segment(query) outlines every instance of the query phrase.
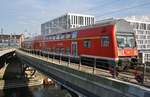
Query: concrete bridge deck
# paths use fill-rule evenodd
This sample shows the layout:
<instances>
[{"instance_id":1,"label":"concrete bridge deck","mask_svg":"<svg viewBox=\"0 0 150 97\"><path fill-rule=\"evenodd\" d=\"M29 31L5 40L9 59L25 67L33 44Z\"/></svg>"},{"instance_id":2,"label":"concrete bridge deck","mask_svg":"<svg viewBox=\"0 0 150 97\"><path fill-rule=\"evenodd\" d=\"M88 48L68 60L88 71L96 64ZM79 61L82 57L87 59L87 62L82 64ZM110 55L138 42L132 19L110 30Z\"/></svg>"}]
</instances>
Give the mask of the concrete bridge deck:
<instances>
[{"instance_id":1,"label":"concrete bridge deck","mask_svg":"<svg viewBox=\"0 0 150 97\"><path fill-rule=\"evenodd\" d=\"M87 97L150 97L150 89L145 87L130 83L122 81L115 79L97 76L93 74L87 73L83 71L80 71L76 69L71 68L68 66L63 65L50 62L49 60L45 58L41 58L38 56L32 55L19 50L17 50L16 53L19 58L26 64L31 65L29 66L33 67L41 72L54 79L66 87L67 87L73 90L86 96Z\"/></svg>"},{"instance_id":2,"label":"concrete bridge deck","mask_svg":"<svg viewBox=\"0 0 150 97\"><path fill-rule=\"evenodd\" d=\"M8 53L15 51L15 49L11 48L12 49L8 49L0 50L0 57Z\"/></svg>"}]
</instances>

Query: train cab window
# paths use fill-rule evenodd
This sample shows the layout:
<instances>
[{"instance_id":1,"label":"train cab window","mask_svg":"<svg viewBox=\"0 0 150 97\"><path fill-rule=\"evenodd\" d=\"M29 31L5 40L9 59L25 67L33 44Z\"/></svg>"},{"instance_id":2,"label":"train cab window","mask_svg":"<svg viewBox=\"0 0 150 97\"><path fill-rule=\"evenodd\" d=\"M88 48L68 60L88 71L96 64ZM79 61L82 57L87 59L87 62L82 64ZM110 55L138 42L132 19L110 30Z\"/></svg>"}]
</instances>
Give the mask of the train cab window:
<instances>
[{"instance_id":1,"label":"train cab window","mask_svg":"<svg viewBox=\"0 0 150 97\"><path fill-rule=\"evenodd\" d=\"M123 48L126 47L131 48L135 47L135 42L134 35L133 34L130 34L126 35L117 35L117 40L118 46L119 48Z\"/></svg>"},{"instance_id":2,"label":"train cab window","mask_svg":"<svg viewBox=\"0 0 150 97\"><path fill-rule=\"evenodd\" d=\"M77 37L77 32L72 32L72 39L76 39Z\"/></svg>"},{"instance_id":3,"label":"train cab window","mask_svg":"<svg viewBox=\"0 0 150 97\"><path fill-rule=\"evenodd\" d=\"M66 55L70 55L70 48L68 46L66 49Z\"/></svg>"},{"instance_id":4,"label":"train cab window","mask_svg":"<svg viewBox=\"0 0 150 97\"><path fill-rule=\"evenodd\" d=\"M71 34L69 33L66 34L66 39L70 39L71 38Z\"/></svg>"},{"instance_id":5,"label":"train cab window","mask_svg":"<svg viewBox=\"0 0 150 97\"><path fill-rule=\"evenodd\" d=\"M85 41L84 39L84 44L83 44L85 48L90 48L91 46L91 40L87 39Z\"/></svg>"},{"instance_id":6,"label":"train cab window","mask_svg":"<svg viewBox=\"0 0 150 97\"><path fill-rule=\"evenodd\" d=\"M101 45L104 47L109 47L109 40L110 40L108 36L102 36L101 39Z\"/></svg>"}]
</instances>

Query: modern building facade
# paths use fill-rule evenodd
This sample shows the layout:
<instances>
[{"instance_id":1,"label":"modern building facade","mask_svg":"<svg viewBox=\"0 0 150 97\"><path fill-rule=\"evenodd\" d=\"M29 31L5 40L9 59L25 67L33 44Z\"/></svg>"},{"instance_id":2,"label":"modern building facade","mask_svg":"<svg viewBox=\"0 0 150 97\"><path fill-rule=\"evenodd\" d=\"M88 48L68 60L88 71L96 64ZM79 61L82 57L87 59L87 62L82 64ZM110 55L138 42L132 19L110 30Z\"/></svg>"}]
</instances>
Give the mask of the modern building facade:
<instances>
[{"instance_id":1,"label":"modern building facade","mask_svg":"<svg viewBox=\"0 0 150 97\"><path fill-rule=\"evenodd\" d=\"M49 21L42 24L41 25L41 34L44 35L55 33L57 33L61 31L63 31L67 29L79 27L84 26L91 25L95 23L95 17L90 15L75 14L73 13L68 13L64 15Z\"/></svg>"},{"instance_id":2,"label":"modern building facade","mask_svg":"<svg viewBox=\"0 0 150 97\"><path fill-rule=\"evenodd\" d=\"M130 23L133 27L135 31L135 35L138 49L141 57L143 57L142 59L143 63L146 62L150 62L150 18L146 16L138 17L133 16L125 18L126 20L130 22Z\"/></svg>"}]
</instances>

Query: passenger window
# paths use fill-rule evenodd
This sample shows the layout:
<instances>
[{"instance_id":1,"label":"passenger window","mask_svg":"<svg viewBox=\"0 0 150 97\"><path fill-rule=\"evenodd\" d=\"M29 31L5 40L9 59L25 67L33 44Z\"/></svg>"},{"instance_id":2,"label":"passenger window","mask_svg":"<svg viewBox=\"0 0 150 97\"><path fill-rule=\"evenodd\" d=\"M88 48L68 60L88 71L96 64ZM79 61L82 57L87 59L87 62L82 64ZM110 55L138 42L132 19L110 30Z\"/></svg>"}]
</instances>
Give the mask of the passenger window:
<instances>
[{"instance_id":1,"label":"passenger window","mask_svg":"<svg viewBox=\"0 0 150 97\"><path fill-rule=\"evenodd\" d=\"M60 48L60 54L64 54L64 48Z\"/></svg>"},{"instance_id":2,"label":"passenger window","mask_svg":"<svg viewBox=\"0 0 150 97\"><path fill-rule=\"evenodd\" d=\"M64 39L65 35L66 34L61 34L61 35L60 39Z\"/></svg>"},{"instance_id":3,"label":"passenger window","mask_svg":"<svg viewBox=\"0 0 150 97\"><path fill-rule=\"evenodd\" d=\"M57 39L56 38L56 35L53 35L53 40Z\"/></svg>"},{"instance_id":4,"label":"passenger window","mask_svg":"<svg viewBox=\"0 0 150 97\"><path fill-rule=\"evenodd\" d=\"M55 52L58 53L60 53L60 49L58 48L56 48Z\"/></svg>"},{"instance_id":5,"label":"passenger window","mask_svg":"<svg viewBox=\"0 0 150 97\"><path fill-rule=\"evenodd\" d=\"M71 38L71 34L69 33L66 34L66 39L70 39Z\"/></svg>"},{"instance_id":6,"label":"passenger window","mask_svg":"<svg viewBox=\"0 0 150 97\"><path fill-rule=\"evenodd\" d=\"M83 44L85 48L90 48L91 46L91 40L87 39L85 41L84 39L84 44Z\"/></svg>"},{"instance_id":7,"label":"passenger window","mask_svg":"<svg viewBox=\"0 0 150 97\"><path fill-rule=\"evenodd\" d=\"M104 47L108 47L109 45L109 37L107 36L102 36L101 39L101 45Z\"/></svg>"},{"instance_id":8,"label":"passenger window","mask_svg":"<svg viewBox=\"0 0 150 97\"><path fill-rule=\"evenodd\" d=\"M51 40L51 36L48 36L48 39Z\"/></svg>"},{"instance_id":9,"label":"passenger window","mask_svg":"<svg viewBox=\"0 0 150 97\"><path fill-rule=\"evenodd\" d=\"M59 40L60 39L60 35L59 34L56 36L56 40Z\"/></svg>"},{"instance_id":10,"label":"passenger window","mask_svg":"<svg viewBox=\"0 0 150 97\"><path fill-rule=\"evenodd\" d=\"M70 48L68 46L66 49L66 54L69 55L70 55Z\"/></svg>"},{"instance_id":11,"label":"passenger window","mask_svg":"<svg viewBox=\"0 0 150 97\"><path fill-rule=\"evenodd\" d=\"M76 39L77 37L77 32L72 32L72 39Z\"/></svg>"}]
</instances>

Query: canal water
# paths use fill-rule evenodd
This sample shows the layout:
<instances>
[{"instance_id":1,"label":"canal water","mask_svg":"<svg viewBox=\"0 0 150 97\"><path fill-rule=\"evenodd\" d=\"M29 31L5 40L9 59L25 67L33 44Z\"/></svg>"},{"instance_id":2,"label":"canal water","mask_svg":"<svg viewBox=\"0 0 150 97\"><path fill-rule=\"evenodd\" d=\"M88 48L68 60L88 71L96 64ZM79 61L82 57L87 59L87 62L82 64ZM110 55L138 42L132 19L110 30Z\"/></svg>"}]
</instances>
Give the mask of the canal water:
<instances>
[{"instance_id":1,"label":"canal water","mask_svg":"<svg viewBox=\"0 0 150 97\"><path fill-rule=\"evenodd\" d=\"M54 86L50 86L44 87L43 85L39 85L39 86L28 87L20 88L11 89L3 90L0 91L0 97L71 97L69 92L67 90L63 90L58 88Z\"/></svg>"}]
</instances>

